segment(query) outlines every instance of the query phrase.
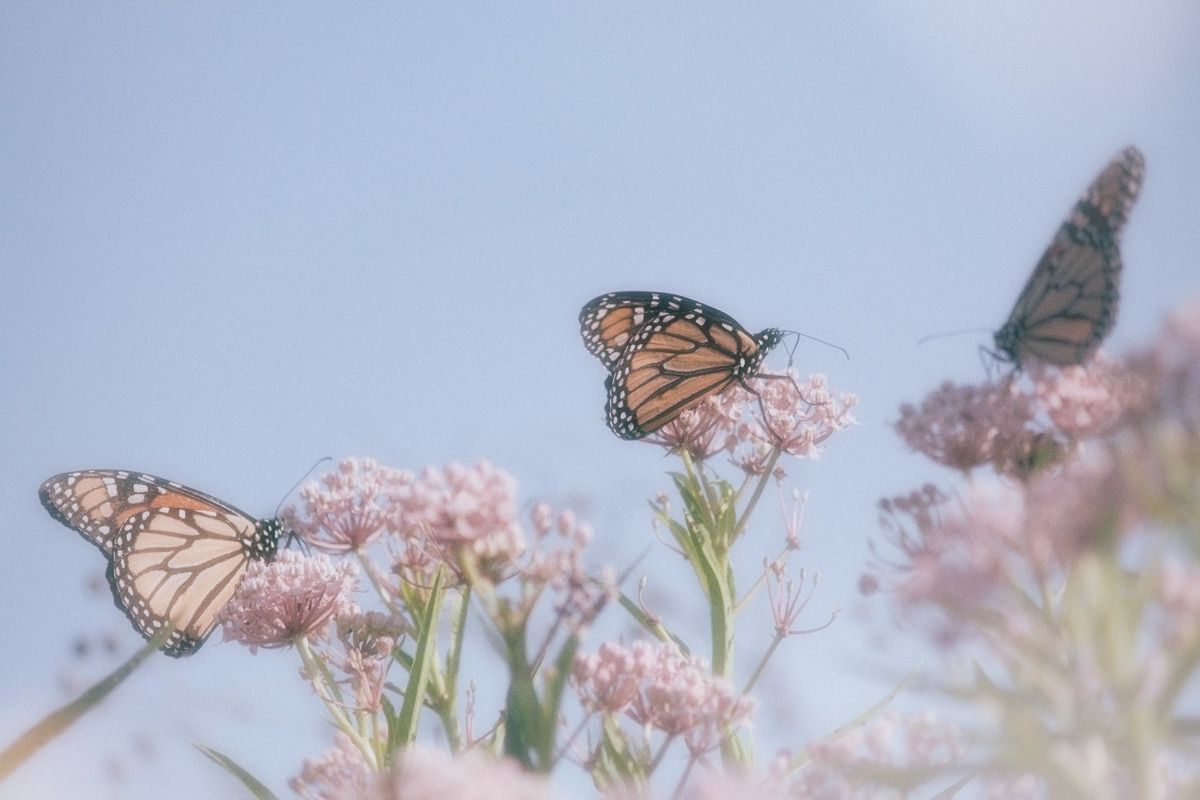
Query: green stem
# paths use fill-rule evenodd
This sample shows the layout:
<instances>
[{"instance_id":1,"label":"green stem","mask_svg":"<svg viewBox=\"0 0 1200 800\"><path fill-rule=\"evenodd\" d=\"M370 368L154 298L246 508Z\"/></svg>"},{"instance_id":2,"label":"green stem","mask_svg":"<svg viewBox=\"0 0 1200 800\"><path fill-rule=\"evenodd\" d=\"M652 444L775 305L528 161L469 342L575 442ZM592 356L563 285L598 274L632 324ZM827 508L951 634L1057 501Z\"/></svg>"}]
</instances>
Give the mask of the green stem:
<instances>
[{"instance_id":1,"label":"green stem","mask_svg":"<svg viewBox=\"0 0 1200 800\"><path fill-rule=\"evenodd\" d=\"M739 537L744 530L758 502L761 497L777 463L782 454L782 450L777 447L773 449L772 454L757 485L740 518L731 538L731 542Z\"/></svg>"},{"instance_id":2,"label":"green stem","mask_svg":"<svg viewBox=\"0 0 1200 800\"><path fill-rule=\"evenodd\" d=\"M105 678L88 689L78 698L51 713L23 734L0 754L0 780L6 777L50 741L59 735L76 720L102 700L164 643L175 629L168 625L147 642L145 646Z\"/></svg>"},{"instance_id":3,"label":"green stem","mask_svg":"<svg viewBox=\"0 0 1200 800\"><path fill-rule=\"evenodd\" d=\"M378 770L379 761L372 742L365 737L347 715L343 707L330 692L323 680L328 674L327 668L321 663L312 650L307 637L300 636L295 639L296 647L314 690L325 706L335 724L357 747L373 770Z\"/></svg>"}]
</instances>

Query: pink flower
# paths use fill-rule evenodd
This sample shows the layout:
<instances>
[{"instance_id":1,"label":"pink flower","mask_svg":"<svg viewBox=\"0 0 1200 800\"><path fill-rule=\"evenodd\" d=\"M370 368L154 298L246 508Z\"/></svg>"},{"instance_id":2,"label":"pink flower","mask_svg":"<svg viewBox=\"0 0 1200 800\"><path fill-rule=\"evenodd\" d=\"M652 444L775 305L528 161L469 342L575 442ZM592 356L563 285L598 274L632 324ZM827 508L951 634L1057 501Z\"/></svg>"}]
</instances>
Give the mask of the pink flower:
<instances>
[{"instance_id":1,"label":"pink flower","mask_svg":"<svg viewBox=\"0 0 1200 800\"><path fill-rule=\"evenodd\" d=\"M237 591L222 613L223 639L238 641L249 646L253 652L256 647L276 648L291 644L296 638L320 636L330 621L354 607L349 595L357 588L357 570L351 562L332 563L324 556L306 556L290 551L283 551L270 563L251 561Z\"/></svg>"},{"instance_id":2,"label":"pink flower","mask_svg":"<svg viewBox=\"0 0 1200 800\"><path fill-rule=\"evenodd\" d=\"M731 729L748 723L754 707L751 698L737 696L728 680L713 675L702 660L686 657L666 645L637 642L630 649L614 643L606 643L597 655L577 655L572 679L586 708L612 713L622 711L637 723L673 736L683 736L693 753L702 753L718 745Z\"/></svg>"},{"instance_id":3,"label":"pink flower","mask_svg":"<svg viewBox=\"0 0 1200 800\"><path fill-rule=\"evenodd\" d=\"M315 547L329 552L338 553L364 549L392 528L393 514L390 497L397 487L413 480L411 473L382 466L370 459L346 459L340 462L338 470L321 476L320 483L310 482L300 490L303 514L290 507L285 511L284 518L291 530Z\"/></svg>"},{"instance_id":4,"label":"pink flower","mask_svg":"<svg viewBox=\"0 0 1200 800\"><path fill-rule=\"evenodd\" d=\"M1036 393L1040 404L1047 412L1060 431L1075 439L1084 438L1106 432L1120 422L1127 412L1142 407L1147 401L1149 388L1140 378L1117 362L1098 353L1085 365L1068 367L1057 370L1036 370Z\"/></svg>"},{"instance_id":5,"label":"pink flower","mask_svg":"<svg viewBox=\"0 0 1200 800\"><path fill-rule=\"evenodd\" d=\"M673 451L686 450L694 460L700 461L718 454L727 448L729 439L742 413L740 387L732 387L720 394L706 398L699 406L684 412L656 432L651 441L664 446Z\"/></svg>"},{"instance_id":6,"label":"pink flower","mask_svg":"<svg viewBox=\"0 0 1200 800\"><path fill-rule=\"evenodd\" d=\"M360 752L345 734L338 732L335 736L335 745L320 756L304 760L300 773L289 781L290 788L304 800L337 800L360 797L366 792L372 782L372 771Z\"/></svg>"},{"instance_id":7,"label":"pink flower","mask_svg":"<svg viewBox=\"0 0 1200 800\"><path fill-rule=\"evenodd\" d=\"M497 760L477 750L455 757L444 751L423 746L415 746L402 754L388 773L380 776L369 790L359 795L364 800L552 800L550 786L544 777L525 772L512 759Z\"/></svg>"},{"instance_id":8,"label":"pink flower","mask_svg":"<svg viewBox=\"0 0 1200 800\"><path fill-rule=\"evenodd\" d=\"M410 537L425 535L435 546L452 551L465 547L480 559L493 562L511 562L524 552L527 545L517 518L515 494L516 483L513 477L484 460L470 468L452 462L443 469L427 467L417 479L394 495L391 500L402 510L404 535Z\"/></svg>"},{"instance_id":9,"label":"pink flower","mask_svg":"<svg viewBox=\"0 0 1200 800\"><path fill-rule=\"evenodd\" d=\"M518 569L524 597L537 597L542 587L548 587L555 596L555 612L577 633L582 633L606 603L618 594L615 579L608 575L598 581L590 575L583 562L583 554L593 535L590 525L577 519L573 511L565 510L558 513L551 528L550 521L554 516L551 507L544 503L534 506L532 513L535 540L526 552L527 560Z\"/></svg>"},{"instance_id":10,"label":"pink flower","mask_svg":"<svg viewBox=\"0 0 1200 800\"><path fill-rule=\"evenodd\" d=\"M887 777L889 773L916 775L937 773L959 762L966 752L965 738L957 726L939 720L930 712L905 719L892 712L883 712L863 726L852 729L842 736L821 742L809 748L812 759L793 783L793 796L811 798L891 797L887 792Z\"/></svg>"},{"instance_id":11,"label":"pink flower","mask_svg":"<svg viewBox=\"0 0 1200 800\"><path fill-rule=\"evenodd\" d=\"M1022 523L1022 497L1016 489L1000 486L977 490L966 500L952 502L930 485L917 493L881 503L883 525L891 530L893 543L903 555L900 563L894 565L896 577L893 588L901 602L912 610L930 604L966 613L982 605L1006 580L1005 556Z\"/></svg>"},{"instance_id":12,"label":"pink flower","mask_svg":"<svg viewBox=\"0 0 1200 800\"><path fill-rule=\"evenodd\" d=\"M649 440L673 450L685 450L697 461L710 458L724 450L732 455L735 464L750 474L761 474L775 447L798 458L816 458L819 454L819 446L834 433L847 427L854 422L852 411L858 400L851 394L835 395L829 391L824 375L812 375L800 384L796 372L789 370L786 374L756 377L750 383L751 390L736 384L676 418Z\"/></svg>"},{"instance_id":13,"label":"pink flower","mask_svg":"<svg viewBox=\"0 0 1200 800\"><path fill-rule=\"evenodd\" d=\"M750 434L760 442L779 447L786 453L798 458L817 458L820 453L819 446L835 433L849 427L854 421L853 410L857 404L857 397L852 394L835 395L828 389L826 376L818 374L811 375L802 383L797 383L798 375L790 369L785 375L774 377L759 376L751 381L752 388L758 393L761 403L752 403L750 407L758 406L758 414L750 418Z\"/></svg>"},{"instance_id":14,"label":"pink flower","mask_svg":"<svg viewBox=\"0 0 1200 800\"><path fill-rule=\"evenodd\" d=\"M926 397L919 408L906 403L900 407L900 419L895 423L896 430L909 446L939 463L965 472L980 464L1007 459L1014 444L1026 438L1026 425L1034 419L1035 412L1030 397L1020 392L1013 380L997 384L986 384L982 386L961 386L947 382Z\"/></svg>"}]
</instances>

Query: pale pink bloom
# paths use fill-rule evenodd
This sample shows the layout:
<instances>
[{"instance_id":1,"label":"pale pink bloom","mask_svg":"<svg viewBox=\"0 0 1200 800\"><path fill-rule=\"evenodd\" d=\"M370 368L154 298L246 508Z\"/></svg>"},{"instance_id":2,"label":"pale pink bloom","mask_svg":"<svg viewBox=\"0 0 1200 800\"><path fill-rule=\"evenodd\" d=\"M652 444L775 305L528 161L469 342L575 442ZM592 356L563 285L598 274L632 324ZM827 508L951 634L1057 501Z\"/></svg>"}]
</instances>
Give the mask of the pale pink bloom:
<instances>
[{"instance_id":1,"label":"pale pink bloom","mask_svg":"<svg viewBox=\"0 0 1200 800\"><path fill-rule=\"evenodd\" d=\"M754 707L751 698L737 696L728 680L713 675L702 660L685 656L667 645L638 642L629 648L610 642L596 656L578 655L571 678L586 708L614 713L618 708L638 724L670 735L683 737L692 753L704 752L718 745L732 729L748 723Z\"/></svg>"},{"instance_id":2,"label":"pale pink bloom","mask_svg":"<svg viewBox=\"0 0 1200 800\"><path fill-rule=\"evenodd\" d=\"M412 480L412 473L383 466L371 459L343 459L336 470L322 475L318 482L309 482L300 491L302 511L291 508L286 509L283 516L290 529L315 547L328 552L339 553L364 549L391 529L394 511L389 496L401 485Z\"/></svg>"},{"instance_id":3,"label":"pale pink bloom","mask_svg":"<svg viewBox=\"0 0 1200 800\"><path fill-rule=\"evenodd\" d=\"M757 414L750 417L750 435L762 442L779 447L786 453L799 458L817 458L820 454L820 445L836 432L843 430L854 423L853 410L857 404L857 397L851 393L836 395L829 390L826 377L819 374L811 375L802 383L793 369L784 374L776 377L757 377L750 382L762 403L747 404L753 410L757 407Z\"/></svg>"},{"instance_id":4,"label":"pale pink bloom","mask_svg":"<svg viewBox=\"0 0 1200 800\"><path fill-rule=\"evenodd\" d=\"M1200 632L1200 565L1193 562L1185 562L1177 558L1170 557L1163 560L1159 568L1158 579L1155 584L1157 599L1163 608L1163 627L1167 646L1180 649L1194 642Z\"/></svg>"},{"instance_id":5,"label":"pale pink bloom","mask_svg":"<svg viewBox=\"0 0 1200 800\"><path fill-rule=\"evenodd\" d=\"M731 433L736 427L742 412L741 397L738 392L739 387L733 387L717 395L708 397L699 405L684 412L655 432L650 441L664 446L673 451L684 450L695 460L700 461L715 455L726 449Z\"/></svg>"},{"instance_id":6,"label":"pale pink bloom","mask_svg":"<svg viewBox=\"0 0 1200 800\"><path fill-rule=\"evenodd\" d=\"M304 760L300 773L289 781L290 788L304 800L345 800L362 797L373 781L373 773L361 753L344 733L336 732L334 746L320 756Z\"/></svg>"},{"instance_id":7,"label":"pale pink bloom","mask_svg":"<svg viewBox=\"0 0 1200 800\"><path fill-rule=\"evenodd\" d=\"M376 711L381 707L381 699L394 646L407 627L405 622L400 618L373 611L368 613L354 612L336 619L337 636L343 647L340 658L342 671L348 677L355 696L354 708L358 709Z\"/></svg>"},{"instance_id":8,"label":"pale pink bloom","mask_svg":"<svg viewBox=\"0 0 1200 800\"><path fill-rule=\"evenodd\" d=\"M940 720L929 712L906 719L892 712L884 712L866 723L837 738L818 743L808 748L812 759L797 777L793 785L794 796L800 798L894 798L900 800L908 795L871 779L871 775L886 775L888 771L937 772L951 768L963 759L966 751L965 738L957 726ZM928 788L937 790L932 784Z\"/></svg>"},{"instance_id":9,"label":"pale pink bloom","mask_svg":"<svg viewBox=\"0 0 1200 800\"><path fill-rule=\"evenodd\" d=\"M596 653L578 653L573 666L572 680L580 695L581 703L590 710L614 714L626 711L640 690L641 682L650 669L652 647L646 642L637 642L630 649L614 642L604 642Z\"/></svg>"},{"instance_id":10,"label":"pale pink bloom","mask_svg":"<svg viewBox=\"0 0 1200 800\"><path fill-rule=\"evenodd\" d=\"M544 777L526 772L514 761L508 759L498 760L477 749L455 757L443 750L419 745L404 752L386 774L380 776L368 790L360 795L364 800L552 800L550 785Z\"/></svg>"},{"instance_id":11,"label":"pale pink bloom","mask_svg":"<svg viewBox=\"0 0 1200 800\"><path fill-rule=\"evenodd\" d=\"M900 418L895 424L896 430L909 446L939 463L965 472L983 463L1006 461L1014 444L1023 440L1035 413L1031 398L1019 391L1015 382L1006 381L998 384L990 383L979 386L960 386L948 381L925 397L919 408L907 403L900 407Z\"/></svg>"},{"instance_id":12,"label":"pale pink bloom","mask_svg":"<svg viewBox=\"0 0 1200 800\"><path fill-rule=\"evenodd\" d=\"M547 523L555 515L547 504L537 504L533 510L534 541L527 551L527 559L517 570L526 596L537 596L539 587L548 587L555 596L554 606L556 613L577 633L583 633L603 606L618 595L615 580L607 570L600 581L593 579L583 562L583 555L593 536L591 525L577 519L573 511L565 510L558 514L552 527Z\"/></svg>"},{"instance_id":13,"label":"pale pink bloom","mask_svg":"<svg viewBox=\"0 0 1200 800\"><path fill-rule=\"evenodd\" d=\"M981 778L981 788L984 800L1049 800L1048 790L1043 780L1035 775L1029 773L1012 776L990 776Z\"/></svg>"},{"instance_id":14,"label":"pale pink bloom","mask_svg":"<svg viewBox=\"0 0 1200 800\"><path fill-rule=\"evenodd\" d=\"M892 530L892 541L903 557L895 566L896 576L893 587L902 603L908 606L920 606L929 603L965 612L982 605L1005 582L1005 558L1009 544L1018 536L1022 522L1022 495L1010 486L976 487L975 494L964 501L950 501L930 486L905 498L896 498L881 504L884 525Z\"/></svg>"},{"instance_id":15,"label":"pale pink bloom","mask_svg":"<svg viewBox=\"0 0 1200 800\"><path fill-rule=\"evenodd\" d=\"M1072 563L1083 548L1114 539L1130 527L1137 512L1127 498L1116 466L1102 450L1081 455L1055 470L1042 472L1032 478L1025 489L1025 522L1011 538L1020 554L1043 577Z\"/></svg>"},{"instance_id":16,"label":"pale pink bloom","mask_svg":"<svg viewBox=\"0 0 1200 800\"><path fill-rule=\"evenodd\" d=\"M224 639L238 641L249 646L253 652L256 647L276 648L292 644L296 638L320 636L333 619L352 610L354 606L351 596L357 587L357 569L352 562L333 563L323 555L306 556L285 549L271 562L251 561L236 593L224 610L222 616Z\"/></svg>"},{"instance_id":17,"label":"pale pink bloom","mask_svg":"<svg viewBox=\"0 0 1200 800\"><path fill-rule=\"evenodd\" d=\"M1111 429L1122 420L1129 411L1139 409L1147 403L1150 389L1143 380L1118 362L1098 353L1084 365L1071 366L1056 370L1039 369L1035 371L1036 394L1039 402L1060 431L1075 439L1098 435Z\"/></svg>"},{"instance_id":18,"label":"pale pink bloom","mask_svg":"<svg viewBox=\"0 0 1200 800\"><path fill-rule=\"evenodd\" d=\"M1148 357L1150 378L1155 389L1155 398L1159 413L1180 424L1195 437L1200 426L1200 296L1196 296L1174 309L1160 332Z\"/></svg>"},{"instance_id":19,"label":"pale pink bloom","mask_svg":"<svg viewBox=\"0 0 1200 800\"><path fill-rule=\"evenodd\" d=\"M734 772L719 772L706 770L698 775L682 796L688 800L789 800L796 797L787 786L773 777L766 777Z\"/></svg>"},{"instance_id":20,"label":"pale pink bloom","mask_svg":"<svg viewBox=\"0 0 1200 800\"><path fill-rule=\"evenodd\" d=\"M459 548L467 548L479 559L494 562L512 562L525 551L526 541L518 520L515 496L516 483L512 476L483 460L470 467L452 463L443 468L428 467L408 486L391 498L402 510L405 537L425 536L436 547L452 552Z\"/></svg>"}]
</instances>

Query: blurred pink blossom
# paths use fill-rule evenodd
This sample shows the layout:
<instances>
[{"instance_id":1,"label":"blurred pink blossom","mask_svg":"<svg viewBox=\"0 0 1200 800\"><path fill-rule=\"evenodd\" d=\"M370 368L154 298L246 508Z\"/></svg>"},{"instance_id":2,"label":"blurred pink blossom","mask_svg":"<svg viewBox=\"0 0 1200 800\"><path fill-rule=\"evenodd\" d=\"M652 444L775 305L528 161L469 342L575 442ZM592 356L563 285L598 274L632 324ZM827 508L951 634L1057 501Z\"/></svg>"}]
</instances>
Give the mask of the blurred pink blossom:
<instances>
[{"instance_id":1,"label":"blurred pink blossom","mask_svg":"<svg viewBox=\"0 0 1200 800\"><path fill-rule=\"evenodd\" d=\"M362 754L344 733L335 732L335 745L320 756L305 759L299 774L289 781L290 788L304 800L339 800L362 797L372 783L373 774Z\"/></svg>"},{"instance_id":2,"label":"blurred pink blossom","mask_svg":"<svg viewBox=\"0 0 1200 800\"><path fill-rule=\"evenodd\" d=\"M887 784L888 772L933 773L951 768L963 758L966 752L966 739L956 725L940 720L930 712L910 717L902 717L892 712L884 712L839 737L821 742L808 748L813 760L799 773L793 785L794 796L804 798L902 798L907 796L898 789L889 789Z\"/></svg>"},{"instance_id":3,"label":"blurred pink blossom","mask_svg":"<svg viewBox=\"0 0 1200 800\"><path fill-rule=\"evenodd\" d=\"M1014 445L1026 438L1028 425L1036 414L1030 397L1019 391L1015 382L1010 380L1000 383L990 383L979 386L957 385L948 381L926 396L919 407L903 403L895 429L909 446L939 463L965 472L981 464L1004 461L1008 458Z\"/></svg>"},{"instance_id":4,"label":"blurred pink blossom","mask_svg":"<svg viewBox=\"0 0 1200 800\"><path fill-rule=\"evenodd\" d=\"M1036 395L1040 404L1060 431L1075 439L1098 435L1111 429L1128 413L1142 407L1148 402L1149 388L1145 381L1119 362L1098 353L1084 365L1067 367L1055 370L1039 369L1035 372Z\"/></svg>"},{"instance_id":5,"label":"blurred pink blossom","mask_svg":"<svg viewBox=\"0 0 1200 800\"><path fill-rule=\"evenodd\" d=\"M297 637L313 637L323 634L330 620L355 608L350 596L357 587L357 569L353 563L343 561L335 564L323 555L307 556L284 550L271 562L251 561L236 593L222 613L223 638L248 645L252 652L258 647L275 648L290 645Z\"/></svg>"},{"instance_id":6,"label":"blurred pink blossom","mask_svg":"<svg viewBox=\"0 0 1200 800\"><path fill-rule=\"evenodd\" d=\"M418 745L405 751L388 772L378 777L370 788L357 796L363 800L551 800L552 794L548 781L542 776L524 771L516 762L508 759L498 760L479 750L453 757L444 750Z\"/></svg>"}]
</instances>

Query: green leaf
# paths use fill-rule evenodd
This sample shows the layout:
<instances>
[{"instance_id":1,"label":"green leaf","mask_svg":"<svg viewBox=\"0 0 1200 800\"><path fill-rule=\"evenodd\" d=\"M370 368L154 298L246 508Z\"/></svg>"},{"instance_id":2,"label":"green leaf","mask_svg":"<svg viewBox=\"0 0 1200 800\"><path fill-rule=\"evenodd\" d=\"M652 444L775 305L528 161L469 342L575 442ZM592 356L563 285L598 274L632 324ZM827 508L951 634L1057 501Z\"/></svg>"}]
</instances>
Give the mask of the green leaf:
<instances>
[{"instance_id":1,"label":"green leaf","mask_svg":"<svg viewBox=\"0 0 1200 800\"><path fill-rule=\"evenodd\" d=\"M44 746L63 732L81 716L96 706L145 660L163 644L174 630L169 624L146 643L143 647L106 677L89 688L75 700L50 713L22 735L0 754L0 781L6 777Z\"/></svg>"},{"instance_id":2,"label":"green leaf","mask_svg":"<svg viewBox=\"0 0 1200 800\"><path fill-rule=\"evenodd\" d=\"M424 704L424 697L435 657L437 629L443 595L443 569L439 568L435 576L424 611L408 680L396 725L389 729L388 760L397 748L404 747L415 741L421 708Z\"/></svg>"},{"instance_id":3,"label":"green leaf","mask_svg":"<svg viewBox=\"0 0 1200 800\"><path fill-rule=\"evenodd\" d=\"M193 746L211 760L223 768L242 783L254 797L260 800L277 800L276 796L261 782L245 769L228 757L216 750L194 742Z\"/></svg>"}]
</instances>

